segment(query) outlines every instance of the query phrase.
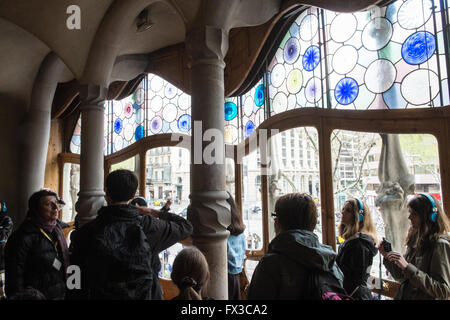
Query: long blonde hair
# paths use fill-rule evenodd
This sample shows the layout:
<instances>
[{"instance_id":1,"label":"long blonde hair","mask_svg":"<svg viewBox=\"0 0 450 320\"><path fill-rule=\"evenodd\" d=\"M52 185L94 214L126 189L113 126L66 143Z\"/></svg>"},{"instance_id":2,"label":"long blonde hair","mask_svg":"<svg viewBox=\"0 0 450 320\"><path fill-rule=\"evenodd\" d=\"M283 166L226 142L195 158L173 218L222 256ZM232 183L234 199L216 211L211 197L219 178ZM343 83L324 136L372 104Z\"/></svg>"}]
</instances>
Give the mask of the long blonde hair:
<instances>
[{"instance_id":1,"label":"long blonde hair","mask_svg":"<svg viewBox=\"0 0 450 320\"><path fill-rule=\"evenodd\" d=\"M174 261L171 276L172 281L176 284L180 292L177 299L184 300L202 300L205 296L207 286L210 276L209 267L206 259L204 255L200 250L193 246L185 248L178 253Z\"/></svg>"},{"instance_id":2,"label":"long blonde hair","mask_svg":"<svg viewBox=\"0 0 450 320\"><path fill-rule=\"evenodd\" d=\"M338 228L339 235L346 240L353 236L358 232L366 234L372 237L375 243L377 243L376 229L372 219L370 210L368 206L362 201L364 214L363 215L363 219L360 223L359 218L359 209L358 200L354 199L349 199L344 203L344 207L348 202L352 208L352 222L349 226L342 223L342 218Z\"/></svg>"}]
</instances>

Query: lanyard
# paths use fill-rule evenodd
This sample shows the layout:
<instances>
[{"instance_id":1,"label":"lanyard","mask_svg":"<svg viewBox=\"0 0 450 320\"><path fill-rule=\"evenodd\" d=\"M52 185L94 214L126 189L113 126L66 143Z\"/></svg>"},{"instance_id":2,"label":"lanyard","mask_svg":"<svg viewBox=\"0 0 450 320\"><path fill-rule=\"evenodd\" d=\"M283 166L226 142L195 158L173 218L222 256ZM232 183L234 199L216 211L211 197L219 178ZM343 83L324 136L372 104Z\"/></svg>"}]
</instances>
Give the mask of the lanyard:
<instances>
[{"instance_id":1,"label":"lanyard","mask_svg":"<svg viewBox=\"0 0 450 320\"><path fill-rule=\"evenodd\" d=\"M47 233L41 228L40 227L40 232L52 243L58 256L58 252L57 247L58 243L57 241L55 242L51 239Z\"/></svg>"}]
</instances>

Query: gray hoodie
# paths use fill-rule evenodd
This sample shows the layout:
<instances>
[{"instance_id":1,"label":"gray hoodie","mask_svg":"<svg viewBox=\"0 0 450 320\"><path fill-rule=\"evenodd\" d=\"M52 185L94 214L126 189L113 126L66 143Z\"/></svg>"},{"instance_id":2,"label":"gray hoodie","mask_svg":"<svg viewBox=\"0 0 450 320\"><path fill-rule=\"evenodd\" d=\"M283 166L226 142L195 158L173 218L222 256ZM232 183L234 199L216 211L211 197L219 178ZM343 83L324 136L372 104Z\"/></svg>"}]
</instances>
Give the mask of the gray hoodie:
<instances>
[{"instance_id":1,"label":"gray hoodie","mask_svg":"<svg viewBox=\"0 0 450 320\"><path fill-rule=\"evenodd\" d=\"M342 285L343 276L341 271L335 262L336 258L336 254L331 247L320 243L317 236L311 231L295 229L283 232L273 239L269 245L269 249L267 253L260 261L256 268L252 277L248 293L248 299L277 300L296 300L301 299L306 289L310 269L332 272Z\"/></svg>"}]
</instances>

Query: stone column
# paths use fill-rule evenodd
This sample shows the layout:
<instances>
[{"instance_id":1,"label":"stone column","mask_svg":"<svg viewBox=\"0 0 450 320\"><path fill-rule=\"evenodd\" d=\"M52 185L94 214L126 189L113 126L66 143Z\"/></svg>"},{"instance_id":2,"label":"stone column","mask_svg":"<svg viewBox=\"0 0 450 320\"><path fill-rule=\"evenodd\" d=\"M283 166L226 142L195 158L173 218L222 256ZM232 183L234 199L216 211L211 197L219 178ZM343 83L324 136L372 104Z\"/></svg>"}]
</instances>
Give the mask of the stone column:
<instances>
[{"instance_id":1,"label":"stone column","mask_svg":"<svg viewBox=\"0 0 450 320\"><path fill-rule=\"evenodd\" d=\"M223 59L228 47L228 34L222 29L215 27L203 26L188 32L186 44L190 67L193 132L191 143L191 186L190 203L187 214L189 220L194 225L193 242L205 255L209 264L211 277L208 288L208 296L217 299L228 299L227 269L227 238L229 233L226 229L230 223L230 208L226 201L228 194L226 193L225 172L224 123L224 70L225 64Z\"/></svg>"},{"instance_id":2,"label":"stone column","mask_svg":"<svg viewBox=\"0 0 450 320\"><path fill-rule=\"evenodd\" d=\"M75 207L77 212L76 222L78 227L92 220L97 216L97 212L105 203L103 187L104 180L104 104L106 97L107 89L103 87L95 85L85 85L80 88L81 108L81 143L80 166L80 186L79 197Z\"/></svg>"},{"instance_id":3,"label":"stone column","mask_svg":"<svg viewBox=\"0 0 450 320\"><path fill-rule=\"evenodd\" d=\"M46 163L50 133L51 123L51 112L52 104L57 85L65 67L64 64L55 53L52 52L47 55L42 63L34 83L31 98L30 107L19 129L18 140L20 156L19 185L18 199L19 205L16 217L16 221L21 222L25 216L28 206L28 200L32 193L37 191L44 186Z\"/></svg>"}]
</instances>

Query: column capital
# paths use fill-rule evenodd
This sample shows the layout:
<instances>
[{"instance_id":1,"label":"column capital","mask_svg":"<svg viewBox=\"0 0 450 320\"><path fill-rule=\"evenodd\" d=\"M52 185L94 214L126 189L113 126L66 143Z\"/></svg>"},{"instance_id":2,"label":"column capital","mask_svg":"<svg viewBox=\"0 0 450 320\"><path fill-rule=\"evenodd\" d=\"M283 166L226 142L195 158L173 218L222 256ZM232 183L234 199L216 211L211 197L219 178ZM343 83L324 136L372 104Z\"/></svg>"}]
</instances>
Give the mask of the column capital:
<instances>
[{"instance_id":1,"label":"column capital","mask_svg":"<svg viewBox=\"0 0 450 320\"><path fill-rule=\"evenodd\" d=\"M213 26L205 26L195 28L188 32L186 39L186 51L189 58L189 66L190 68L198 64L210 64L225 68L224 58L228 50L228 33L225 29Z\"/></svg>"},{"instance_id":2,"label":"column capital","mask_svg":"<svg viewBox=\"0 0 450 320\"><path fill-rule=\"evenodd\" d=\"M103 108L103 104L107 98L108 88L99 85L87 84L82 84L79 88L81 104L81 108L86 105L91 106L97 105Z\"/></svg>"}]
</instances>

